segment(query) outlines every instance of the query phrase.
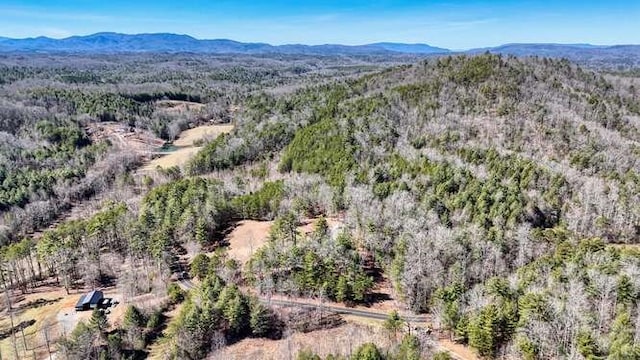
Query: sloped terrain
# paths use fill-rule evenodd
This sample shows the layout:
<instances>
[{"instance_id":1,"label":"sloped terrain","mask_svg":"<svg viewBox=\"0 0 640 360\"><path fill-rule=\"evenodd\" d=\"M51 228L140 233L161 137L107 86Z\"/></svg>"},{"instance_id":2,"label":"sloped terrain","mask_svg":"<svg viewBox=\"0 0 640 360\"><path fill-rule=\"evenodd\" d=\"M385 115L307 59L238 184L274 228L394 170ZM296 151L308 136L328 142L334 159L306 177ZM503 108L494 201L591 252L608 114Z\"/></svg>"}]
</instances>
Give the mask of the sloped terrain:
<instances>
[{"instance_id":1,"label":"sloped terrain","mask_svg":"<svg viewBox=\"0 0 640 360\"><path fill-rule=\"evenodd\" d=\"M440 58L326 86L307 88L287 97L263 98L248 105L243 122L232 135L209 145L192 163L192 174L230 167L274 156L282 173L319 174L333 189L331 208L346 212L346 219L361 246L376 254L377 261L390 272L413 310L434 312L442 325L485 356L513 353L519 356L555 357L592 351L603 355L622 351L613 340L621 332L632 330L636 315L633 304L638 285L635 275L639 266L637 253L608 247L606 243L636 243L639 239L639 112L636 79L607 77L580 68L564 60L528 59L484 55ZM541 334L546 331L564 332L560 341ZM258 255L270 258L278 253Z\"/></svg>"}]
</instances>

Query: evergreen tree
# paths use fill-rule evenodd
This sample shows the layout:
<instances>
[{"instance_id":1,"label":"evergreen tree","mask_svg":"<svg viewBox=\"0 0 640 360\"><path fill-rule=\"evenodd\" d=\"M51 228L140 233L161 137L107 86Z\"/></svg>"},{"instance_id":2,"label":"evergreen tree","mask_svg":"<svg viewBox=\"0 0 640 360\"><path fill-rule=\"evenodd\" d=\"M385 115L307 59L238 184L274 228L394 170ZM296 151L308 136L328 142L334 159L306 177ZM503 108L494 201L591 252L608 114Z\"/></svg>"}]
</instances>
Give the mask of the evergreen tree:
<instances>
[{"instance_id":1,"label":"evergreen tree","mask_svg":"<svg viewBox=\"0 0 640 360\"><path fill-rule=\"evenodd\" d=\"M206 225L203 218L199 217L196 223L195 234L195 239L197 243L202 244L206 244L208 239L207 238L207 234Z\"/></svg>"},{"instance_id":2,"label":"evergreen tree","mask_svg":"<svg viewBox=\"0 0 640 360\"><path fill-rule=\"evenodd\" d=\"M307 349L305 350L300 350L296 356L296 360L322 360L322 359L319 355L315 354L312 350Z\"/></svg>"},{"instance_id":3,"label":"evergreen tree","mask_svg":"<svg viewBox=\"0 0 640 360\"><path fill-rule=\"evenodd\" d=\"M397 336L397 332L401 330L404 323L403 319L401 318L396 310L393 310L388 316L384 323L384 327L391 333L393 334L394 338Z\"/></svg>"},{"instance_id":4,"label":"evergreen tree","mask_svg":"<svg viewBox=\"0 0 640 360\"><path fill-rule=\"evenodd\" d=\"M249 322L249 311L246 298L235 285L224 287L219 297L216 307L221 311L223 316L227 320L229 328L231 334L236 336L239 335L248 328Z\"/></svg>"},{"instance_id":5,"label":"evergreen tree","mask_svg":"<svg viewBox=\"0 0 640 360\"><path fill-rule=\"evenodd\" d=\"M109 325L107 318L103 310L97 308L93 310L91 317L89 321L89 328L99 333L101 337L103 337Z\"/></svg>"},{"instance_id":6,"label":"evergreen tree","mask_svg":"<svg viewBox=\"0 0 640 360\"><path fill-rule=\"evenodd\" d=\"M484 308L475 316L471 319L468 325L468 329L469 345L478 350L481 355L487 357L493 357L497 345L496 338L497 332L499 331L498 322L498 311L495 305L491 304Z\"/></svg>"},{"instance_id":7,"label":"evergreen tree","mask_svg":"<svg viewBox=\"0 0 640 360\"><path fill-rule=\"evenodd\" d=\"M395 357L396 360L420 360L421 356L420 345L418 338L412 335L407 334L403 338L401 343L397 354Z\"/></svg>"},{"instance_id":8,"label":"evergreen tree","mask_svg":"<svg viewBox=\"0 0 640 360\"><path fill-rule=\"evenodd\" d=\"M170 283L167 288L167 294L171 303L176 304L180 303L184 300L186 295L185 292L178 284L174 283Z\"/></svg>"},{"instance_id":9,"label":"evergreen tree","mask_svg":"<svg viewBox=\"0 0 640 360\"><path fill-rule=\"evenodd\" d=\"M304 273L304 289L314 289L316 286L316 281L321 278L318 273L322 269L319 269L317 256L312 250L308 250L305 254L303 261Z\"/></svg>"},{"instance_id":10,"label":"evergreen tree","mask_svg":"<svg viewBox=\"0 0 640 360\"><path fill-rule=\"evenodd\" d=\"M123 327L126 329L143 327L145 323L144 315L140 312L138 308L133 305L129 305L126 310L124 316L123 323Z\"/></svg>"},{"instance_id":11,"label":"evergreen tree","mask_svg":"<svg viewBox=\"0 0 640 360\"><path fill-rule=\"evenodd\" d=\"M384 358L375 344L371 343L365 343L358 348L351 356L351 360L384 360Z\"/></svg>"},{"instance_id":12,"label":"evergreen tree","mask_svg":"<svg viewBox=\"0 0 640 360\"><path fill-rule=\"evenodd\" d=\"M283 245L290 243L297 244L298 232L297 230L298 220L293 212L288 212L275 219L270 235L270 239L274 240L278 239L282 241Z\"/></svg>"},{"instance_id":13,"label":"evergreen tree","mask_svg":"<svg viewBox=\"0 0 640 360\"><path fill-rule=\"evenodd\" d=\"M120 332L115 332L108 335L107 340L108 352L111 359L119 359L121 353L123 349L123 341Z\"/></svg>"},{"instance_id":14,"label":"evergreen tree","mask_svg":"<svg viewBox=\"0 0 640 360\"><path fill-rule=\"evenodd\" d=\"M325 217L321 216L316 222L314 226L313 235L314 238L319 241L325 238L329 233L329 228L328 223Z\"/></svg>"},{"instance_id":15,"label":"evergreen tree","mask_svg":"<svg viewBox=\"0 0 640 360\"><path fill-rule=\"evenodd\" d=\"M577 337L578 349L579 353L587 360L596 360L601 359L600 352L596 341L591 332L584 330L579 333Z\"/></svg>"},{"instance_id":16,"label":"evergreen tree","mask_svg":"<svg viewBox=\"0 0 640 360\"><path fill-rule=\"evenodd\" d=\"M433 360L452 360L452 359L451 355L447 352L441 351L442 352L438 352L433 355Z\"/></svg>"},{"instance_id":17,"label":"evergreen tree","mask_svg":"<svg viewBox=\"0 0 640 360\"><path fill-rule=\"evenodd\" d=\"M617 299L619 303L624 304L629 304L636 299L636 296L633 285L629 276L625 275L621 275L618 279L617 284Z\"/></svg>"},{"instance_id":18,"label":"evergreen tree","mask_svg":"<svg viewBox=\"0 0 640 360\"><path fill-rule=\"evenodd\" d=\"M270 318L269 313L266 307L265 307L256 300L251 303L249 324L251 329L252 335L258 337L263 337L268 335L270 328Z\"/></svg>"},{"instance_id":19,"label":"evergreen tree","mask_svg":"<svg viewBox=\"0 0 640 360\"><path fill-rule=\"evenodd\" d=\"M615 319L609 336L611 340L611 344L609 350L608 360L617 360L640 359L640 346L635 343L634 334L634 328L631 322L631 317L628 311L622 311Z\"/></svg>"},{"instance_id":20,"label":"evergreen tree","mask_svg":"<svg viewBox=\"0 0 640 360\"><path fill-rule=\"evenodd\" d=\"M199 254L195 256L190 265L190 273L191 277L196 278L203 280L206 275L207 275L209 271L210 259L206 254L199 253Z\"/></svg>"},{"instance_id":21,"label":"evergreen tree","mask_svg":"<svg viewBox=\"0 0 640 360\"><path fill-rule=\"evenodd\" d=\"M372 278L361 273L356 275L356 276L352 286L352 292L353 300L359 302L364 301L367 294L369 290L373 285L373 280Z\"/></svg>"},{"instance_id":22,"label":"evergreen tree","mask_svg":"<svg viewBox=\"0 0 640 360\"><path fill-rule=\"evenodd\" d=\"M349 300L351 295L350 294L347 278L343 275L338 276L338 281L336 287L336 293L335 297L337 302L343 302Z\"/></svg>"}]
</instances>

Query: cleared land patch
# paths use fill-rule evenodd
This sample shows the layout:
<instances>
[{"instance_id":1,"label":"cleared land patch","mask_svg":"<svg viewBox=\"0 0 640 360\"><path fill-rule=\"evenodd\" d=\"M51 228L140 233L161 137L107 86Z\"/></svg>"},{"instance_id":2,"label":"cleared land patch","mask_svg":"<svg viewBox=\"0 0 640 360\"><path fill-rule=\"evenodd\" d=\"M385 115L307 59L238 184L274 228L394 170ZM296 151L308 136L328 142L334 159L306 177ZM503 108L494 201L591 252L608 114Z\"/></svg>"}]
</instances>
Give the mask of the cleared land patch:
<instances>
[{"instance_id":1,"label":"cleared land patch","mask_svg":"<svg viewBox=\"0 0 640 360\"><path fill-rule=\"evenodd\" d=\"M266 243L270 229L274 221L258 221L246 220L238 223L238 224L231 233L226 237L229 244L227 251L229 256L243 265L248 262L254 252Z\"/></svg>"},{"instance_id":2,"label":"cleared land patch","mask_svg":"<svg viewBox=\"0 0 640 360\"><path fill-rule=\"evenodd\" d=\"M239 222L230 234L225 238L229 245L227 249L228 255L243 265L248 262L254 252L266 243L273 221L261 221L245 220ZM301 221L301 224L298 228L298 232L304 235L313 231L317 219L306 219ZM327 218L327 222L331 231L336 231L343 225L339 220L331 218Z\"/></svg>"},{"instance_id":3,"label":"cleared land patch","mask_svg":"<svg viewBox=\"0 0 640 360\"><path fill-rule=\"evenodd\" d=\"M193 146L195 141L204 140L213 140L219 135L223 133L228 133L232 131L235 125L227 124L222 124L220 125L206 125L200 126L190 129L181 132L178 139L174 141L174 145L179 147L186 146Z\"/></svg>"},{"instance_id":4,"label":"cleared land patch","mask_svg":"<svg viewBox=\"0 0 640 360\"><path fill-rule=\"evenodd\" d=\"M200 140L211 140L224 133L228 133L233 130L233 125L224 124L226 125L205 125L184 131L173 144L179 148L173 151L152 160L141 169L144 170L154 170L158 167L165 168L176 166L180 167L186 164L202 147L194 146L194 143Z\"/></svg>"},{"instance_id":5,"label":"cleared land patch","mask_svg":"<svg viewBox=\"0 0 640 360\"><path fill-rule=\"evenodd\" d=\"M181 148L175 151L168 153L150 161L148 164L141 168L141 170L154 170L158 167L164 168L168 168L174 166L178 166L180 167L186 164L190 158L194 156L202 147L189 147L187 148Z\"/></svg>"}]
</instances>

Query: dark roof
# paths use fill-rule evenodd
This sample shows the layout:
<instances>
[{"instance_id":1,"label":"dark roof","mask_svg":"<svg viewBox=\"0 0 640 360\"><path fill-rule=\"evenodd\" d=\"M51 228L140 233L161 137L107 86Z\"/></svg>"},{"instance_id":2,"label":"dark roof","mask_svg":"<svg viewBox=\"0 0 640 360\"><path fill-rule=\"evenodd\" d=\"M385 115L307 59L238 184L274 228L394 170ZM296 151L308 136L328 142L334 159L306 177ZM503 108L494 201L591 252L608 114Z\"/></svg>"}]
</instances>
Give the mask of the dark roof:
<instances>
[{"instance_id":1,"label":"dark roof","mask_svg":"<svg viewBox=\"0 0 640 360\"><path fill-rule=\"evenodd\" d=\"M94 290L84 296L79 300L78 305L92 304L96 304L103 298L103 294L102 292L98 290Z\"/></svg>"},{"instance_id":2,"label":"dark roof","mask_svg":"<svg viewBox=\"0 0 640 360\"><path fill-rule=\"evenodd\" d=\"M81 307L83 306L84 300L86 296L84 295L82 295L78 301L76 305L76 308Z\"/></svg>"}]
</instances>

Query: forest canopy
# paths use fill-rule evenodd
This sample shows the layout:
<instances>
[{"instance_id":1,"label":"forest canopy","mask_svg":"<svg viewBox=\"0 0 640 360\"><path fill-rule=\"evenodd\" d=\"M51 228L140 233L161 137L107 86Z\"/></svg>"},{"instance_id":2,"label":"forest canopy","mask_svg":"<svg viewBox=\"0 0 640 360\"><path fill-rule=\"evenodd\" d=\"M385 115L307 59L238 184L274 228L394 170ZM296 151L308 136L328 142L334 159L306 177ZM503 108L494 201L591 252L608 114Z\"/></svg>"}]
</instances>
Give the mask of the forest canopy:
<instances>
[{"instance_id":1,"label":"forest canopy","mask_svg":"<svg viewBox=\"0 0 640 360\"><path fill-rule=\"evenodd\" d=\"M169 358L203 358L247 337L286 337L294 330L312 326L263 303L274 296L363 308L387 296L406 311L428 316L436 329L485 358L552 358L623 359L640 357L640 315L637 304L640 293L640 99L637 76L585 69L568 61L483 54L395 60L355 57L245 57L165 55L154 58L132 54L117 58L108 56L68 59L44 55L25 65L11 57L0 57L0 268L5 291L25 294L50 280L68 291L113 284L130 297L148 294L166 299L165 307L146 312L134 307L127 308L127 321L107 335L100 313L60 343L70 353L143 356L161 328L165 313L179 307L163 338ZM142 166L164 149L143 153L124 148L119 139L139 132L170 148L183 130L211 124L234 124L230 132L199 141L185 166L151 170ZM365 343L333 358L384 359L448 358L423 337L401 331L396 312L387 325L393 346ZM241 262L230 255L229 233L249 221L267 225L265 235ZM298 359L322 358L311 349L298 349ZM116 136L99 137L108 125L115 129Z\"/></svg>"}]
</instances>

